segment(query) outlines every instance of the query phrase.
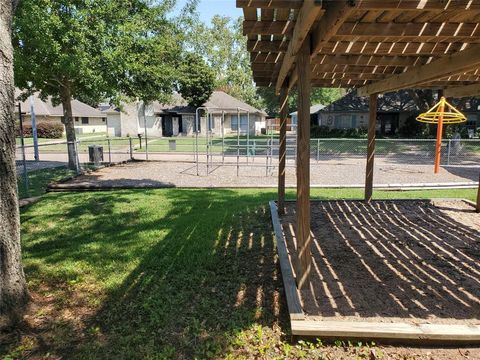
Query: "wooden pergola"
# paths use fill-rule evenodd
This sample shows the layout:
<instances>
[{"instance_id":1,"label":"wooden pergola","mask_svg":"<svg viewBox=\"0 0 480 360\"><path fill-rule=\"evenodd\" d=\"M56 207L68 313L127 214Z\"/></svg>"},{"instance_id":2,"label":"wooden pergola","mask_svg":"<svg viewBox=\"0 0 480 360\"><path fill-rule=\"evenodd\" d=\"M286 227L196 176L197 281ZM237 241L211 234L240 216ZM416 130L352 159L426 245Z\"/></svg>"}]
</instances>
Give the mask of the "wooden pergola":
<instances>
[{"instance_id":1,"label":"wooden pergola","mask_svg":"<svg viewBox=\"0 0 480 360\"><path fill-rule=\"evenodd\" d=\"M377 99L378 94L409 88L427 88L436 89L450 97L474 96L480 94L480 0L236 0L238 7L243 8L244 17L243 32L248 38L247 47L250 54L254 80L258 86L273 87L280 97L281 111L278 192L278 208L280 213L284 210L287 101L289 90L296 86L298 94L297 163L297 188L296 235L299 252L299 267L297 271L297 284L300 289L308 284L311 267L310 202L310 150L309 146L310 126L309 102L311 87L331 87L356 88L359 96L369 96L370 107L365 188L365 201L372 199ZM476 209L480 209L480 188Z\"/></svg>"}]
</instances>

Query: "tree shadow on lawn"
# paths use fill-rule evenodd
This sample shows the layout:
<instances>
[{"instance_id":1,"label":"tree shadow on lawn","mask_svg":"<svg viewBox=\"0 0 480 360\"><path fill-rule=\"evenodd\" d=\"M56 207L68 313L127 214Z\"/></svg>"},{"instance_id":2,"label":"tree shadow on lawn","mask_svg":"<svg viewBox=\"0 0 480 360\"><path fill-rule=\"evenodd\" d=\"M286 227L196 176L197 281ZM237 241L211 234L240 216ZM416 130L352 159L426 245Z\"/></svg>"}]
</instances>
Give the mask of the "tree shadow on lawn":
<instances>
[{"instance_id":1,"label":"tree shadow on lawn","mask_svg":"<svg viewBox=\"0 0 480 360\"><path fill-rule=\"evenodd\" d=\"M82 331L71 338L70 344L54 350L65 357L126 358L163 357L168 358L209 358L226 354L230 345L240 342L238 335L244 330L251 329L256 325L271 327L281 323L283 328L287 323L282 286L267 203L273 193L253 194L247 191L217 190L187 190L169 189L87 193L80 197L73 194L56 194L52 204L61 199L67 206L50 207L41 214L26 212L22 219L32 241L25 242L24 251L28 259L27 276L46 263L53 273L42 271L42 277L78 282L88 279L101 282L106 291L98 311L87 320Z\"/></svg>"}]
</instances>

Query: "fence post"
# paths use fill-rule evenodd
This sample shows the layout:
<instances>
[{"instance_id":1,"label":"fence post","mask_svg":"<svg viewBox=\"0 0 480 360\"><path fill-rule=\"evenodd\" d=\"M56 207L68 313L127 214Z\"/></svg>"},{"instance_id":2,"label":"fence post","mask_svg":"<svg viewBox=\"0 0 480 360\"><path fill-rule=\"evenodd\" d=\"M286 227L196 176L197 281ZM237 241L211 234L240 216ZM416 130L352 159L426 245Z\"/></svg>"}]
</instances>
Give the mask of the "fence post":
<instances>
[{"instance_id":1,"label":"fence post","mask_svg":"<svg viewBox=\"0 0 480 360\"><path fill-rule=\"evenodd\" d=\"M133 155L133 150L132 139L133 138L129 137L129 146L130 156L130 160L134 160Z\"/></svg>"},{"instance_id":2,"label":"fence post","mask_svg":"<svg viewBox=\"0 0 480 360\"><path fill-rule=\"evenodd\" d=\"M450 160L451 144L451 139L448 140L447 149L447 165L450 165Z\"/></svg>"},{"instance_id":3,"label":"fence post","mask_svg":"<svg viewBox=\"0 0 480 360\"><path fill-rule=\"evenodd\" d=\"M317 148L316 159L318 163L319 160L319 149L320 139L317 139Z\"/></svg>"},{"instance_id":4,"label":"fence post","mask_svg":"<svg viewBox=\"0 0 480 360\"><path fill-rule=\"evenodd\" d=\"M109 157L109 163L110 165L112 161L111 160L111 143L109 137L107 140L108 147Z\"/></svg>"}]
</instances>

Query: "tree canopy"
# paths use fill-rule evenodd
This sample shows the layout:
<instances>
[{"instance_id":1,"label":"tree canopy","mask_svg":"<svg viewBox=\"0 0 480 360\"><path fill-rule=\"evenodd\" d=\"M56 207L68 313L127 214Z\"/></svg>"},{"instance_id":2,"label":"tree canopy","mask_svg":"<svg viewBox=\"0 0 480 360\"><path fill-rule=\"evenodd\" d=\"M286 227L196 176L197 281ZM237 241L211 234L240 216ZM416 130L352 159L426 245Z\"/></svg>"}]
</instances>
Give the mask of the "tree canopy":
<instances>
[{"instance_id":1,"label":"tree canopy","mask_svg":"<svg viewBox=\"0 0 480 360\"><path fill-rule=\"evenodd\" d=\"M173 21L166 16L175 4L173 0L158 1L154 2L147 0L23 0L20 4L14 19L13 37L15 69L15 81L17 86L28 91L39 91L41 97L51 96L53 102L62 103L64 111L63 122L65 126L69 148L69 167L78 169L78 161L74 144L75 136L71 107L71 98L87 99L89 103L97 103L105 98L118 99L122 97L139 98L147 102L154 100L166 100L174 87L181 50L181 43L177 38L179 33Z\"/></svg>"},{"instance_id":2,"label":"tree canopy","mask_svg":"<svg viewBox=\"0 0 480 360\"><path fill-rule=\"evenodd\" d=\"M193 53L188 53L183 61L179 76L178 85L179 91L183 98L188 101L189 106L199 107L205 103L210 97L214 89L215 77L213 70L209 67L207 65L200 55Z\"/></svg>"}]
</instances>

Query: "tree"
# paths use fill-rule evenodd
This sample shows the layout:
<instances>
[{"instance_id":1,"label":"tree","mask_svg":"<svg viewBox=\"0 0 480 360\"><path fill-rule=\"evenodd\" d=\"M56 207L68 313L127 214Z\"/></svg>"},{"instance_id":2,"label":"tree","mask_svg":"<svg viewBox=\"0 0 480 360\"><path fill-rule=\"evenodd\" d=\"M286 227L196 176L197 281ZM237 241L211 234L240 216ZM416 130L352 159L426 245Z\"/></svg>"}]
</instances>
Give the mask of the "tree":
<instances>
[{"instance_id":1,"label":"tree","mask_svg":"<svg viewBox=\"0 0 480 360\"><path fill-rule=\"evenodd\" d=\"M171 92L175 75L173 62L178 58L179 48L175 38L175 28L165 16L175 2L170 0L159 3L148 0L92 0L88 1L66 0L22 0L14 20L15 70L16 85L29 91L40 91L41 97L52 96L52 101L63 104L63 118L68 144L69 167L78 171L78 159L75 147L76 140L71 105L72 98L88 99L89 103L98 102L106 98L118 99L123 96L145 100L158 99L165 93Z\"/></svg>"},{"instance_id":2,"label":"tree","mask_svg":"<svg viewBox=\"0 0 480 360\"><path fill-rule=\"evenodd\" d=\"M344 90L336 88L312 88L310 99L312 105L317 104L321 104L328 105L345 94ZM263 98L265 105L266 111L270 116L279 117L279 97L275 93L274 88L268 88L262 87L257 89L258 94ZM297 110L297 93L295 88L289 92L288 105L288 114Z\"/></svg>"},{"instance_id":3,"label":"tree","mask_svg":"<svg viewBox=\"0 0 480 360\"><path fill-rule=\"evenodd\" d=\"M27 303L28 297L23 269L21 263L20 228L20 224L16 180L15 151L14 89L13 60L13 50L11 40L11 30L12 18L16 2L9 0L1 0L0 5L0 55L0 104L0 265L0 328L7 326L20 319L23 306Z\"/></svg>"},{"instance_id":4,"label":"tree","mask_svg":"<svg viewBox=\"0 0 480 360\"><path fill-rule=\"evenodd\" d=\"M192 53L188 53L183 61L182 68L178 84L179 91L183 98L188 101L189 106L200 107L209 99L214 89L215 83L215 77L212 70L199 55Z\"/></svg>"},{"instance_id":5,"label":"tree","mask_svg":"<svg viewBox=\"0 0 480 360\"><path fill-rule=\"evenodd\" d=\"M242 31L242 18L232 20L232 18L217 15L212 18L211 24L207 25L198 21L192 24L192 28L186 33L186 47L203 57L207 63L213 70L215 77L215 88L242 100L251 105L258 108L263 108L264 104L262 98L257 94L250 64L250 57L246 46L247 40Z\"/></svg>"}]
</instances>

